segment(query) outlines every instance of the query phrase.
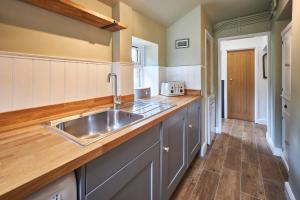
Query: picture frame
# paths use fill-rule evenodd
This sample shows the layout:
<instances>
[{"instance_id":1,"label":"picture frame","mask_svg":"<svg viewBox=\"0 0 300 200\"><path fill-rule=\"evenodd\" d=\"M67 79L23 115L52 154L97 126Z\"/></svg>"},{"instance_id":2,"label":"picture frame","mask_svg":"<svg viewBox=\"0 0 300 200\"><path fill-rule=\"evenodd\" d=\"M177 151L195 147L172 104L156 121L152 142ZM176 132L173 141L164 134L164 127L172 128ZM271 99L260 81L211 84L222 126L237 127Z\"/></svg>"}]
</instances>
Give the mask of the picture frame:
<instances>
[{"instance_id":1,"label":"picture frame","mask_svg":"<svg viewBox=\"0 0 300 200\"><path fill-rule=\"evenodd\" d=\"M185 38L183 39L179 39L175 40L175 48L178 49L185 48L189 48L190 44L189 38Z\"/></svg>"},{"instance_id":2,"label":"picture frame","mask_svg":"<svg viewBox=\"0 0 300 200\"><path fill-rule=\"evenodd\" d=\"M267 79L268 78L266 72L267 74L267 68L266 70L267 65L266 67L267 57L267 53L265 53L265 55L264 53L262 57L263 65L263 79Z\"/></svg>"}]
</instances>

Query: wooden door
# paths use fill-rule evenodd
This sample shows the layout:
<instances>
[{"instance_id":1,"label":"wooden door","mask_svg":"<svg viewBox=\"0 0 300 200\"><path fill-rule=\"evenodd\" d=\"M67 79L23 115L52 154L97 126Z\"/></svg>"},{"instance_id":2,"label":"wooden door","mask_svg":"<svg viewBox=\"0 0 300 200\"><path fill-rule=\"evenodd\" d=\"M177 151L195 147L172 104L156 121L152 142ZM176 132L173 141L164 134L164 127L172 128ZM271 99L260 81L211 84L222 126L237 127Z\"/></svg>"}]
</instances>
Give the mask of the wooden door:
<instances>
[{"instance_id":1,"label":"wooden door","mask_svg":"<svg viewBox=\"0 0 300 200\"><path fill-rule=\"evenodd\" d=\"M252 48L251 50L229 51L228 54L228 61L227 59L228 65L227 73L228 85L228 118L238 119L250 121L254 121L254 60L254 51Z\"/></svg>"}]
</instances>

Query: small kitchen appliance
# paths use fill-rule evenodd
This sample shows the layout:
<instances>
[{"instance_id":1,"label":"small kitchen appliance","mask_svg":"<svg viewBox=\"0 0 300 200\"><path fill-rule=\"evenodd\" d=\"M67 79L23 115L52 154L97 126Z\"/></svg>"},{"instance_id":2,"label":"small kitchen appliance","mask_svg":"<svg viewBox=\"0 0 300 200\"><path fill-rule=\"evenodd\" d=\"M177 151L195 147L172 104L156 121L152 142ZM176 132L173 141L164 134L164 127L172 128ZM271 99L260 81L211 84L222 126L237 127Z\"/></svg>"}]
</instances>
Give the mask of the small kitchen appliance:
<instances>
[{"instance_id":1,"label":"small kitchen appliance","mask_svg":"<svg viewBox=\"0 0 300 200\"><path fill-rule=\"evenodd\" d=\"M168 96L179 96L184 95L185 91L185 89L184 82L176 81L171 81L169 82L163 82L161 85L161 95Z\"/></svg>"}]
</instances>

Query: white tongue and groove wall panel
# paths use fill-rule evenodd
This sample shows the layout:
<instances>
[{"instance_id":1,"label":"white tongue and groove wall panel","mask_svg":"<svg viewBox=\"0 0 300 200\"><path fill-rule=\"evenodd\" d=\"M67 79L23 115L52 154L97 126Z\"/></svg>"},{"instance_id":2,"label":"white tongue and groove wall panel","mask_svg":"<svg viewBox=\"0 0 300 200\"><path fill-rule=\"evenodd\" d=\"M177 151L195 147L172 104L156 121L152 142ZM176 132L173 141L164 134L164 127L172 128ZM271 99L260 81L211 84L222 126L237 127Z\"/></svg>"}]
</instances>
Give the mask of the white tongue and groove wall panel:
<instances>
[{"instance_id":1,"label":"white tongue and groove wall panel","mask_svg":"<svg viewBox=\"0 0 300 200\"><path fill-rule=\"evenodd\" d=\"M202 90L201 89L201 66L199 65L194 65L192 66L186 66L170 67L166 67L166 80L169 81L181 81L185 82L186 89Z\"/></svg>"},{"instance_id":2,"label":"white tongue and groove wall panel","mask_svg":"<svg viewBox=\"0 0 300 200\"><path fill-rule=\"evenodd\" d=\"M120 63L102 62L81 60L61 58L33 55L3 52L0 52L0 113L5 112L43 106L69 102L100 97L108 96L112 95L112 84L107 82L107 76L112 70L112 63L114 66L114 71L118 74L119 88L119 94L124 95L128 95L133 94L133 65L130 63ZM155 82L174 81L184 81L187 89L201 89L201 68L198 64L194 66L164 67L150 67L146 68L147 74L155 74ZM158 94L160 84L153 84L157 87L153 88Z\"/></svg>"},{"instance_id":3,"label":"white tongue and groove wall panel","mask_svg":"<svg viewBox=\"0 0 300 200\"><path fill-rule=\"evenodd\" d=\"M111 62L101 62L59 58L31 55L12 53L0 52L0 112L5 112L43 106L101 97L112 95L112 88L110 83L107 83L107 74L111 72Z\"/></svg>"},{"instance_id":4,"label":"white tongue and groove wall panel","mask_svg":"<svg viewBox=\"0 0 300 200\"><path fill-rule=\"evenodd\" d=\"M116 74L117 74L118 88L117 94L120 95L124 96L127 95L131 95L134 93L133 88L134 88L133 73L134 73L133 71L134 67L132 63L126 62L113 62L112 65L112 72ZM113 88L114 90L114 85Z\"/></svg>"}]
</instances>

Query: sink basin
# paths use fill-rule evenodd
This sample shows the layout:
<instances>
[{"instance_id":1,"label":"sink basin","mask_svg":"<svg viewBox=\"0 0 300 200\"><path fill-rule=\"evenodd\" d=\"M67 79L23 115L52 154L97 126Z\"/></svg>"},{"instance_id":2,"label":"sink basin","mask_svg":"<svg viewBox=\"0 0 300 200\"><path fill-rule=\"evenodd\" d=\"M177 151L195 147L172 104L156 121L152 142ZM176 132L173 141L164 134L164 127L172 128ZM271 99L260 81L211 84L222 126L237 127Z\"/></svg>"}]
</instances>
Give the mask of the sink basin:
<instances>
[{"instance_id":1,"label":"sink basin","mask_svg":"<svg viewBox=\"0 0 300 200\"><path fill-rule=\"evenodd\" d=\"M51 121L46 123L45 127L79 144L84 146L94 142L98 140L108 136L122 129L139 122L147 118L157 114L173 107L175 105L166 103L156 102L140 101L136 101L123 105L120 110L116 110L109 108L91 113L86 113L79 115L72 116L65 118Z\"/></svg>"},{"instance_id":2,"label":"sink basin","mask_svg":"<svg viewBox=\"0 0 300 200\"><path fill-rule=\"evenodd\" d=\"M107 136L109 134L136 122L144 118L144 116L140 114L137 114L119 110L108 110L102 112L86 116L64 121L53 123L51 124L53 128L59 129L59 132L70 138L83 145L93 142L94 140L89 142L90 139L100 139Z\"/></svg>"}]
</instances>

